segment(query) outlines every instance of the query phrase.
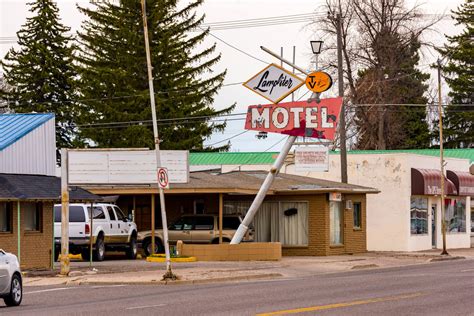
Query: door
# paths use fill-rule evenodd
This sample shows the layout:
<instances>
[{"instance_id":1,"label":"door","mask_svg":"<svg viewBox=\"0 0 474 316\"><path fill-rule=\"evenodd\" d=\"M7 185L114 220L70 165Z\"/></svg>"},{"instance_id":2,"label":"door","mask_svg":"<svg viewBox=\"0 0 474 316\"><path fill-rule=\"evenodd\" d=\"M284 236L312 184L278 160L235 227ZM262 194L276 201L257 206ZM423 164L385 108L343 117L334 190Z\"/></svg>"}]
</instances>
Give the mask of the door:
<instances>
[{"instance_id":1,"label":"door","mask_svg":"<svg viewBox=\"0 0 474 316\"><path fill-rule=\"evenodd\" d=\"M471 210L471 223L470 227L471 235L471 247L474 247L474 207L472 207ZM472 202L474 198L471 197L471 204L474 203Z\"/></svg>"},{"instance_id":2,"label":"door","mask_svg":"<svg viewBox=\"0 0 474 316\"><path fill-rule=\"evenodd\" d=\"M115 213L117 218L118 232L118 238L120 238L120 242L125 243L126 243L128 239L129 225L129 224L126 217L118 206L114 206Z\"/></svg>"},{"instance_id":3,"label":"door","mask_svg":"<svg viewBox=\"0 0 474 316\"><path fill-rule=\"evenodd\" d=\"M2 251L0 249L0 294L4 294L8 292L10 283L9 274L8 263L7 265L6 254Z\"/></svg>"},{"instance_id":4,"label":"door","mask_svg":"<svg viewBox=\"0 0 474 316\"><path fill-rule=\"evenodd\" d=\"M436 218L437 210L437 204L433 203L435 204L431 204L431 225L432 243L432 248L436 248L437 246L437 237L436 222L437 216Z\"/></svg>"},{"instance_id":5,"label":"door","mask_svg":"<svg viewBox=\"0 0 474 316\"><path fill-rule=\"evenodd\" d=\"M112 206L106 206L107 212L109 216L109 232L106 232L106 243L116 243L120 242L119 221L118 221Z\"/></svg>"},{"instance_id":6,"label":"door","mask_svg":"<svg viewBox=\"0 0 474 316\"><path fill-rule=\"evenodd\" d=\"M170 243L175 243L179 240L181 240L185 243L191 243L192 241L191 231L194 225L194 217L186 216L181 218L170 226L168 230L169 238Z\"/></svg>"}]
</instances>

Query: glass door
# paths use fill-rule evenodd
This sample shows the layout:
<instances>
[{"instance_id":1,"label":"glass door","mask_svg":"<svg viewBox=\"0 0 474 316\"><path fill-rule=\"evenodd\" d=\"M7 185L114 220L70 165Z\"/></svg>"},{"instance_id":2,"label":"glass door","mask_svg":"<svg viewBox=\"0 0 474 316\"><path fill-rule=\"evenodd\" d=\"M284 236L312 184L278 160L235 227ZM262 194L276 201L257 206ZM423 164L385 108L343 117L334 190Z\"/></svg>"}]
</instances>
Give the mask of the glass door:
<instances>
[{"instance_id":1,"label":"glass door","mask_svg":"<svg viewBox=\"0 0 474 316\"><path fill-rule=\"evenodd\" d=\"M432 244L432 248L436 248L436 240L437 236L436 229L436 218L437 204L435 203L434 202L431 206L431 222Z\"/></svg>"}]
</instances>

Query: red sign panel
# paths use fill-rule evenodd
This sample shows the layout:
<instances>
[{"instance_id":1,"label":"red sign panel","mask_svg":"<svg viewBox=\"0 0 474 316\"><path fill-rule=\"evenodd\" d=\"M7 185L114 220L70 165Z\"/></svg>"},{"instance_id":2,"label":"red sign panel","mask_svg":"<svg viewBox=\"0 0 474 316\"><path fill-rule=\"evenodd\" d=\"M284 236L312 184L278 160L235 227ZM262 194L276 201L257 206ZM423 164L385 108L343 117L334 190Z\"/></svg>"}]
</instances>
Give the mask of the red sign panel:
<instances>
[{"instance_id":1,"label":"red sign panel","mask_svg":"<svg viewBox=\"0 0 474 316\"><path fill-rule=\"evenodd\" d=\"M334 98L322 99L320 103L303 101L282 103L278 104L258 105L249 106L246 119L245 129L252 130L285 134L295 136L313 137L313 138L333 140L337 126L342 103L342 98Z\"/></svg>"}]
</instances>

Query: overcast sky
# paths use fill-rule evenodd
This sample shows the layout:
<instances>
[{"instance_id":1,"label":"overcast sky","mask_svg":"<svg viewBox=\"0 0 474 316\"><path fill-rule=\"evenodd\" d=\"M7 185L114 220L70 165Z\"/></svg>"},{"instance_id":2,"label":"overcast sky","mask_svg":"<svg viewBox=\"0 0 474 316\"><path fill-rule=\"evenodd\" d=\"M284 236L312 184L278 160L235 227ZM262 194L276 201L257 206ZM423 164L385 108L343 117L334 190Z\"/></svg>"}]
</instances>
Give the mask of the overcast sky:
<instances>
[{"instance_id":1,"label":"overcast sky","mask_svg":"<svg viewBox=\"0 0 474 316\"><path fill-rule=\"evenodd\" d=\"M293 46L296 46L296 63L307 70L310 66L311 50L309 44L310 40L315 39L311 27L306 26L307 22L277 25L253 28L245 28L210 31L215 37L209 36L204 45L217 44L217 51L222 53L222 60L214 70L219 71L227 69L226 84L239 83L247 80L265 67L266 63L279 62L259 49L261 45L279 53L282 46L286 58L291 59ZM205 23L251 19L309 13L321 11L320 7L325 1L317 0L207 0L199 11L206 14ZM14 43L15 34L24 23L26 18L29 14L25 0L0 0L0 56L3 56ZM266 100L240 85L229 85L222 88L215 100L214 107L218 109L237 103L235 113L241 113L246 111L247 106L254 104L267 104ZM232 146L231 151L261 151L265 150L278 151L283 144L281 135L273 134L263 141L255 138L256 132L250 131L231 139ZM76 10L76 3L87 5L89 1L79 0L58 0L62 22L74 30L79 30L83 16ZM431 0L426 2L414 1L407 1L407 5L420 4L424 13L431 14L448 13L464 1L461 0ZM444 19L437 26L438 32L429 33L429 40L439 45L445 42L444 34L451 35L460 32L451 19ZM214 135L206 144L212 144L244 132L244 120L236 120L228 122L228 127L225 132ZM430 51L424 51L421 65L426 65L436 60L437 55ZM295 99L304 98L307 90L303 85L296 94ZM242 50L255 58L246 55L234 48ZM336 92L331 90L328 95ZM426 66L423 70L428 70Z\"/></svg>"}]
</instances>

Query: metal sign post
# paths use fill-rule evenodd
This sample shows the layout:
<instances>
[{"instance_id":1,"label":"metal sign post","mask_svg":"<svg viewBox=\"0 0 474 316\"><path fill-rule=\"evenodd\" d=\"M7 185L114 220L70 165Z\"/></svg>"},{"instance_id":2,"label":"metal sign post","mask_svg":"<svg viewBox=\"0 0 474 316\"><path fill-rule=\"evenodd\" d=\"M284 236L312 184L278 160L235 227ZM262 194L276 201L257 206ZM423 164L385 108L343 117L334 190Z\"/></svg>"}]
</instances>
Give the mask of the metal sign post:
<instances>
[{"instance_id":1,"label":"metal sign post","mask_svg":"<svg viewBox=\"0 0 474 316\"><path fill-rule=\"evenodd\" d=\"M148 33L146 11L146 0L141 0L143 20L144 34L146 54L148 75L149 87L153 126L155 145L156 157L157 173L161 165L159 146L159 142L160 142L158 133L156 113L153 81L151 60ZM158 185L160 200L162 224L163 228L163 240L166 258L166 273L163 275L163 279L176 279L176 276L172 272L171 267L170 252L168 238L168 231L165 204L164 189ZM152 227L153 233L156 227ZM152 247L152 253L154 253L154 247ZM154 240L152 240L152 244L154 244ZM155 211L152 208L152 213Z\"/></svg>"}]
</instances>

